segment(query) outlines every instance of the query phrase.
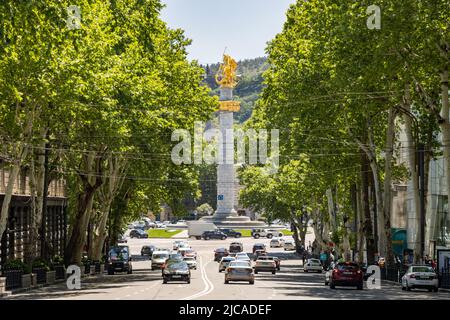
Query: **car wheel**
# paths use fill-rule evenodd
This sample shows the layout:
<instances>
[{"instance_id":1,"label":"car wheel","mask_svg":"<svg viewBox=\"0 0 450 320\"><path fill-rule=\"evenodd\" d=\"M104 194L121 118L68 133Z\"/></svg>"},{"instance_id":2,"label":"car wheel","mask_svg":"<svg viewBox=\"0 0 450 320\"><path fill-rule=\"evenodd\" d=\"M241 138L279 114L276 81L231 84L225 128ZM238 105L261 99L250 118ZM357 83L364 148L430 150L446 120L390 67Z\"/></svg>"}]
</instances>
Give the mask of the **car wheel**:
<instances>
[{"instance_id":1,"label":"car wheel","mask_svg":"<svg viewBox=\"0 0 450 320\"><path fill-rule=\"evenodd\" d=\"M258 274L258 271L255 270L254 273L257 274Z\"/></svg>"},{"instance_id":2,"label":"car wheel","mask_svg":"<svg viewBox=\"0 0 450 320\"><path fill-rule=\"evenodd\" d=\"M428 288L428 292L432 292L433 290L433 288Z\"/></svg>"},{"instance_id":3,"label":"car wheel","mask_svg":"<svg viewBox=\"0 0 450 320\"><path fill-rule=\"evenodd\" d=\"M167 279L163 279L163 284L167 284L168 280L167 282Z\"/></svg>"},{"instance_id":4,"label":"car wheel","mask_svg":"<svg viewBox=\"0 0 450 320\"><path fill-rule=\"evenodd\" d=\"M269 239L270 239L274 236L272 234L268 234L267 237Z\"/></svg>"},{"instance_id":5,"label":"car wheel","mask_svg":"<svg viewBox=\"0 0 450 320\"><path fill-rule=\"evenodd\" d=\"M402 288L401 286L402 291L405 291L406 289L404 285L403 284L402 282Z\"/></svg>"},{"instance_id":6,"label":"car wheel","mask_svg":"<svg viewBox=\"0 0 450 320\"><path fill-rule=\"evenodd\" d=\"M362 283L357 286L357 290L363 290L363 284Z\"/></svg>"},{"instance_id":7,"label":"car wheel","mask_svg":"<svg viewBox=\"0 0 450 320\"><path fill-rule=\"evenodd\" d=\"M235 238L240 238L241 236L241 234L237 234L236 233Z\"/></svg>"},{"instance_id":8,"label":"car wheel","mask_svg":"<svg viewBox=\"0 0 450 320\"><path fill-rule=\"evenodd\" d=\"M205 240L209 240L211 238L207 236L206 238L205 236Z\"/></svg>"},{"instance_id":9,"label":"car wheel","mask_svg":"<svg viewBox=\"0 0 450 320\"><path fill-rule=\"evenodd\" d=\"M260 235L259 234L255 234L254 237L255 239L259 239L260 237Z\"/></svg>"},{"instance_id":10,"label":"car wheel","mask_svg":"<svg viewBox=\"0 0 450 320\"><path fill-rule=\"evenodd\" d=\"M254 285L254 281L249 281L249 283L250 285Z\"/></svg>"},{"instance_id":11,"label":"car wheel","mask_svg":"<svg viewBox=\"0 0 450 320\"><path fill-rule=\"evenodd\" d=\"M221 271L223 270L219 269L219 273L223 272Z\"/></svg>"},{"instance_id":12,"label":"car wheel","mask_svg":"<svg viewBox=\"0 0 450 320\"><path fill-rule=\"evenodd\" d=\"M229 281L227 280L226 279L224 283L226 284L229 284Z\"/></svg>"},{"instance_id":13,"label":"car wheel","mask_svg":"<svg viewBox=\"0 0 450 320\"><path fill-rule=\"evenodd\" d=\"M190 278L186 281L188 285L189 284L191 283Z\"/></svg>"},{"instance_id":14,"label":"car wheel","mask_svg":"<svg viewBox=\"0 0 450 320\"><path fill-rule=\"evenodd\" d=\"M222 235L221 240L225 240L227 238L223 236Z\"/></svg>"},{"instance_id":15,"label":"car wheel","mask_svg":"<svg viewBox=\"0 0 450 320\"><path fill-rule=\"evenodd\" d=\"M108 275L114 275L114 271L108 270Z\"/></svg>"}]
</instances>

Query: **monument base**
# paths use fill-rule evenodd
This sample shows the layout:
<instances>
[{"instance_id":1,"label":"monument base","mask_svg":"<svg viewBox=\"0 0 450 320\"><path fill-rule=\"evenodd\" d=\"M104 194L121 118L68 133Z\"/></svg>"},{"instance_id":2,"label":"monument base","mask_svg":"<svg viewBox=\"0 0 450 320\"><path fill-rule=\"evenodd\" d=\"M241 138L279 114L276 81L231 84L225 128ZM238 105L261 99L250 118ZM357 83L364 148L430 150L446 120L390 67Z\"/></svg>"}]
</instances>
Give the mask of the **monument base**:
<instances>
[{"instance_id":1,"label":"monument base","mask_svg":"<svg viewBox=\"0 0 450 320\"><path fill-rule=\"evenodd\" d=\"M200 219L201 221L214 223L218 227L222 227L245 228L259 228L267 226L263 221L252 221L249 217L245 216L232 215L226 214L216 214L215 215L203 217Z\"/></svg>"}]
</instances>

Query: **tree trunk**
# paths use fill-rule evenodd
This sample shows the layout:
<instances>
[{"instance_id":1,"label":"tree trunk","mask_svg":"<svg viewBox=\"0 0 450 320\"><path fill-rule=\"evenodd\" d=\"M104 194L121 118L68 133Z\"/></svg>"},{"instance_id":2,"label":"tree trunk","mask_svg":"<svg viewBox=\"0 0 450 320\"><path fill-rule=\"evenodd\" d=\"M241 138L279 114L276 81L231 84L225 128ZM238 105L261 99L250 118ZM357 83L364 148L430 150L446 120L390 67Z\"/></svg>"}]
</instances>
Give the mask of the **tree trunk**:
<instances>
[{"instance_id":1,"label":"tree trunk","mask_svg":"<svg viewBox=\"0 0 450 320\"><path fill-rule=\"evenodd\" d=\"M376 254L375 242L372 223L372 219L370 211L369 202L369 167L367 155L363 153L361 155L361 182L362 208L364 219L363 228L366 241L367 261L368 265L374 264L375 260L375 252Z\"/></svg>"}]
</instances>

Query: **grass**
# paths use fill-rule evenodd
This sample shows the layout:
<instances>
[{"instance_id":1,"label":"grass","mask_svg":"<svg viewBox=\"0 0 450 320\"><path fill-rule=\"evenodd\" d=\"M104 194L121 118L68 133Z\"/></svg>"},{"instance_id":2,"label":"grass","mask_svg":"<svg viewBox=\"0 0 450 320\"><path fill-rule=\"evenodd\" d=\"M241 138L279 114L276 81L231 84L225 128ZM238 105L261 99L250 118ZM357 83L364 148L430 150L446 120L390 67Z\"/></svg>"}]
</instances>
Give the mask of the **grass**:
<instances>
[{"instance_id":1,"label":"grass","mask_svg":"<svg viewBox=\"0 0 450 320\"><path fill-rule=\"evenodd\" d=\"M251 229L237 229L235 230L241 232L243 238L244 237L251 237ZM293 234L290 230L284 229L280 231L282 232L284 236L289 236Z\"/></svg>"},{"instance_id":2,"label":"grass","mask_svg":"<svg viewBox=\"0 0 450 320\"><path fill-rule=\"evenodd\" d=\"M174 230L156 229L151 229L147 230L149 237L150 238L170 238L175 235L183 231L181 230Z\"/></svg>"}]
</instances>

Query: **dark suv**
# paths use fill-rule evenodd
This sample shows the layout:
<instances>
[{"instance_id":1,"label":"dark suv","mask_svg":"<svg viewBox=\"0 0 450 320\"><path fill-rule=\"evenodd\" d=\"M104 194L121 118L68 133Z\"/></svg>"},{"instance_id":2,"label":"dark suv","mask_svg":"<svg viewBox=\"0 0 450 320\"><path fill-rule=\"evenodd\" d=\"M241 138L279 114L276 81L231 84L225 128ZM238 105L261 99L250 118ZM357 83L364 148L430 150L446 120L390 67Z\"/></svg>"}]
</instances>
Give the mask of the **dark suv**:
<instances>
[{"instance_id":1,"label":"dark suv","mask_svg":"<svg viewBox=\"0 0 450 320\"><path fill-rule=\"evenodd\" d=\"M128 274L132 274L132 265L131 260L130 251L128 246L117 246L111 248L108 254L108 262L107 269L109 275L114 275L115 272L127 272Z\"/></svg>"},{"instance_id":2,"label":"dark suv","mask_svg":"<svg viewBox=\"0 0 450 320\"><path fill-rule=\"evenodd\" d=\"M227 249L225 248L219 248L214 251L214 261L220 262L219 261L223 258L221 257L229 256L229 253Z\"/></svg>"},{"instance_id":3,"label":"dark suv","mask_svg":"<svg viewBox=\"0 0 450 320\"><path fill-rule=\"evenodd\" d=\"M225 240L227 237L228 236L224 233L220 231L216 230L212 231L205 231L202 235L202 237L204 240L215 239Z\"/></svg>"},{"instance_id":4,"label":"dark suv","mask_svg":"<svg viewBox=\"0 0 450 320\"><path fill-rule=\"evenodd\" d=\"M227 235L229 237L239 238L243 235L241 233L232 229L229 229L221 228L220 231Z\"/></svg>"},{"instance_id":5,"label":"dark suv","mask_svg":"<svg viewBox=\"0 0 450 320\"><path fill-rule=\"evenodd\" d=\"M147 232L146 232L141 229L135 229L130 232L130 238L148 238L148 236Z\"/></svg>"}]
</instances>

